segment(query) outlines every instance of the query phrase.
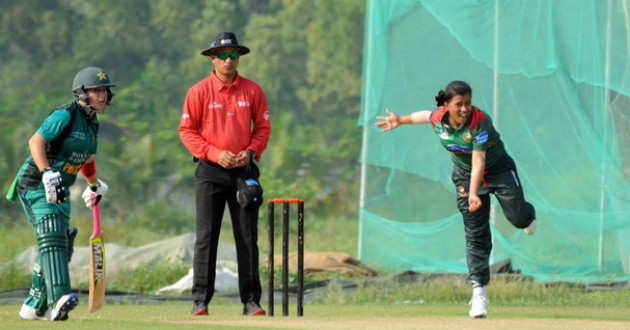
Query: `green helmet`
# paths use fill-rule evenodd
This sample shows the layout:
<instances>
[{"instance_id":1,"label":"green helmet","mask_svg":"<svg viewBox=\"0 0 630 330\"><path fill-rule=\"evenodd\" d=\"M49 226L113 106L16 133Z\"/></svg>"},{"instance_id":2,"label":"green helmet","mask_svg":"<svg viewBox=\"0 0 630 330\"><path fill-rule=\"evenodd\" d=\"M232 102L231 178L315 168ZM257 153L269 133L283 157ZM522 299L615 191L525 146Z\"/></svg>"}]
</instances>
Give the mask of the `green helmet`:
<instances>
[{"instance_id":1,"label":"green helmet","mask_svg":"<svg viewBox=\"0 0 630 330\"><path fill-rule=\"evenodd\" d=\"M89 89L101 87L107 87L108 95L107 103L109 104L114 95L109 88L115 86L110 80L108 76L103 69L96 67L87 67L80 70L75 76L73 83L72 91L74 96L77 101L83 101L88 103L88 98L86 92Z\"/></svg>"}]
</instances>

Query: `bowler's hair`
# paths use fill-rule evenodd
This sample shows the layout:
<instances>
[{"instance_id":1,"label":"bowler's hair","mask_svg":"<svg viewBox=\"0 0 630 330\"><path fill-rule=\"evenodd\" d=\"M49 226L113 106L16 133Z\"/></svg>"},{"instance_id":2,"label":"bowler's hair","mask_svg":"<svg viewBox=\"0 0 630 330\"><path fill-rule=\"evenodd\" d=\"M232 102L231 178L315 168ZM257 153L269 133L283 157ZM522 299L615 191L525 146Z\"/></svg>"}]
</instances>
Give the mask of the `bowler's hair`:
<instances>
[{"instance_id":1,"label":"bowler's hair","mask_svg":"<svg viewBox=\"0 0 630 330\"><path fill-rule=\"evenodd\" d=\"M472 98L472 90L468 83L461 81L453 81L447 85L444 90L440 90L435 98L438 107L443 106L445 102L449 102L454 96L459 95L463 96L466 95L470 95Z\"/></svg>"}]
</instances>

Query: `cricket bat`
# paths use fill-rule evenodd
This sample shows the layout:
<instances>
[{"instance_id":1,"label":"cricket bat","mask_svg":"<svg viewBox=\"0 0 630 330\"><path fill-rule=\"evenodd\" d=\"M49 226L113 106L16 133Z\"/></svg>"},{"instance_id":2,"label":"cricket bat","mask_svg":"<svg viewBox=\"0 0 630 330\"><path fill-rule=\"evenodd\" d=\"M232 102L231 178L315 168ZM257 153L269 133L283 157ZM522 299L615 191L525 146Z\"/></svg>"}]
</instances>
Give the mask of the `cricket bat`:
<instances>
[{"instance_id":1,"label":"cricket bat","mask_svg":"<svg viewBox=\"0 0 630 330\"><path fill-rule=\"evenodd\" d=\"M99 203L93 206L93 232L89 240L90 254L90 267L89 290L89 301L88 312L94 312L100 309L104 305L105 291L105 258L104 243L100 223L100 216Z\"/></svg>"}]
</instances>

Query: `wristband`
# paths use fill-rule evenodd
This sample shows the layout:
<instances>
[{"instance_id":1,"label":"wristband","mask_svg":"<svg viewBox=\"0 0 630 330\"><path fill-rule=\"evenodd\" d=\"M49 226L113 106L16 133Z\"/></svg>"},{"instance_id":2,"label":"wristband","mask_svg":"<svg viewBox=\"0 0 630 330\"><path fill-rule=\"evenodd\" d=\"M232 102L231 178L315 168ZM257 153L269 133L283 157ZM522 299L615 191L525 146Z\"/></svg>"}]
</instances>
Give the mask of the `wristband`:
<instances>
[{"instance_id":1,"label":"wristband","mask_svg":"<svg viewBox=\"0 0 630 330\"><path fill-rule=\"evenodd\" d=\"M93 176L96 172L95 166L95 162L93 160L92 162L84 164L81 168L81 172L85 178L87 178Z\"/></svg>"},{"instance_id":2,"label":"wristband","mask_svg":"<svg viewBox=\"0 0 630 330\"><path fill-rule=\"evenodd\" d=\"M98 186L99 182L98 179L97 181L90 183L88 183L89 188L90 187L94 187Z\"/></svg>"}]
</instances>

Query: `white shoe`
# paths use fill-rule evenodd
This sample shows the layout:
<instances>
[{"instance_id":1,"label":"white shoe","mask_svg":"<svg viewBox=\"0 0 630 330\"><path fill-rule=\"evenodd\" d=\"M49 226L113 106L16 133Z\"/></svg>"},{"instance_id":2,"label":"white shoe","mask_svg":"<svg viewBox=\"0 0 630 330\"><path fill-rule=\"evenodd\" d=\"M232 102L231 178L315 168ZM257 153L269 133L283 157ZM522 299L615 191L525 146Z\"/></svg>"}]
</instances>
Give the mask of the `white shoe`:
<instances>
[{"instance_id":1,"label":"white shoe","mask_svg":"<svg viewBox=\"0 0 630 330\"><path fill-rule=\"evenodd\" d=\"M469 303L471 308L468 315L472 318L483 318L487 317L487 312L486 307L488 299L485 290L483 293L474 295L473 296Z\"/></svg>"},{"instance_id":2,"label":"white shoe","mask_svg":"<svg viewBox=\"0 0 630 330\"><path fill-rule=\"evenodd\" d=\"M50 309L47 310L44 316L40 316L36 314L36 309L25 304L23 304L19 313L18 312L18 317L23 320L31 321L32 320L49 320L50 318L51 313Z\"/></svg>"},{"instance_id":3,"label":"white shoe","mask_svg":"<svg viewBox=\"0 0 630 330\"><path fill-rule=\"evenodd\" d=\"M536 219L534 219L530 224L530 225L522 230L528 235L532 235L535 233L536 229Z\"/></svg>"},{"instance_id":4,"label":"white shoe","mask_svg":"<svg viewBox=\"0 0 630 330\"><path fill-rule=\"evenodd\" d=\"M62 296L54 305L52 309L50 321L62 321L67 319L67 314L77 306L79 301L78 296L74 293L70 293L70 294Z\"/></svg>"}]
</instances>

